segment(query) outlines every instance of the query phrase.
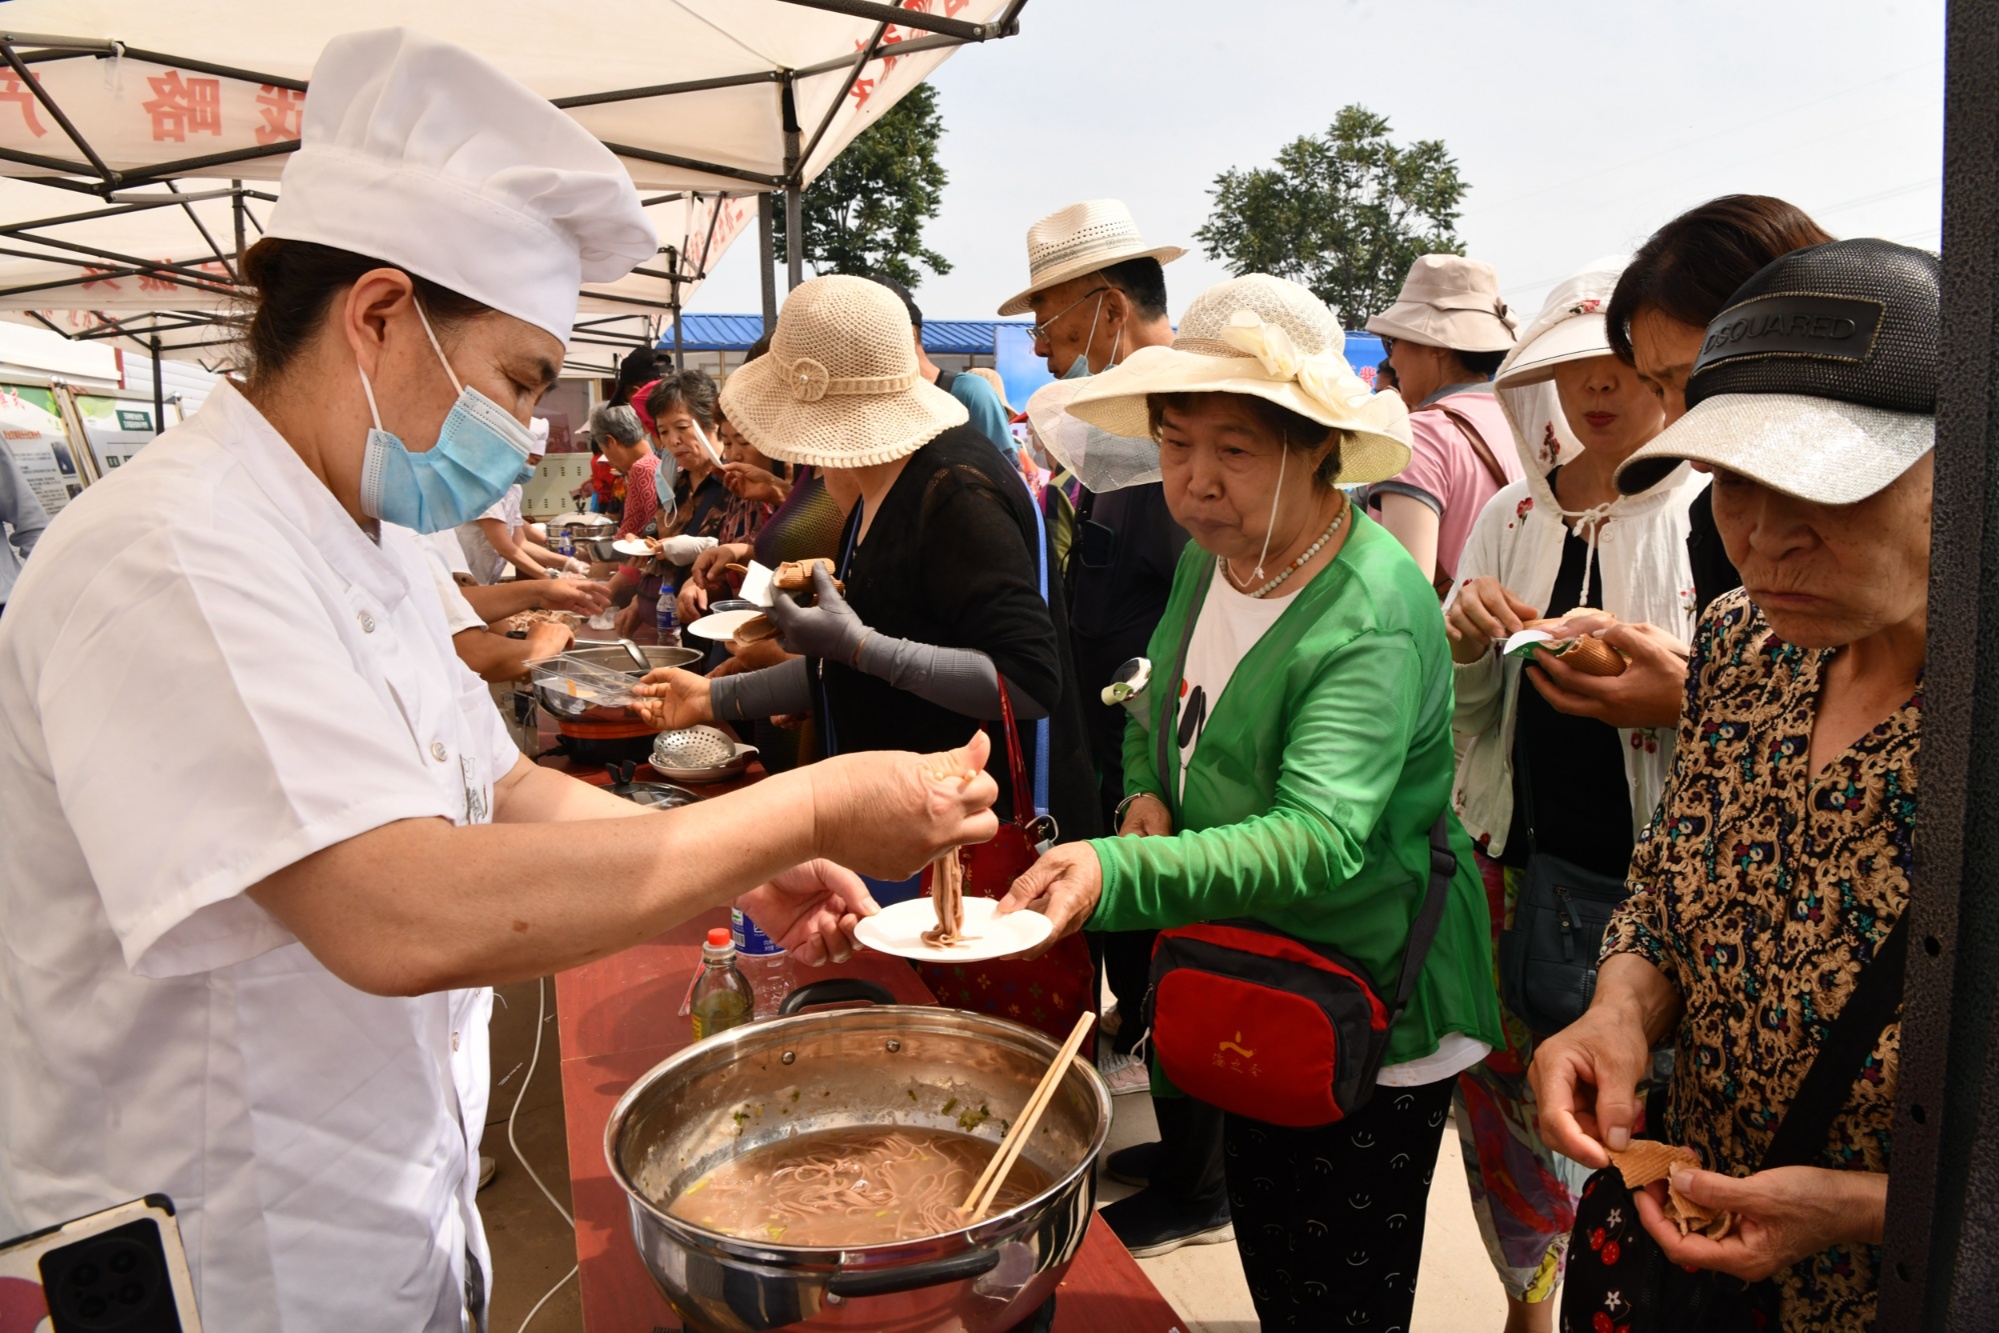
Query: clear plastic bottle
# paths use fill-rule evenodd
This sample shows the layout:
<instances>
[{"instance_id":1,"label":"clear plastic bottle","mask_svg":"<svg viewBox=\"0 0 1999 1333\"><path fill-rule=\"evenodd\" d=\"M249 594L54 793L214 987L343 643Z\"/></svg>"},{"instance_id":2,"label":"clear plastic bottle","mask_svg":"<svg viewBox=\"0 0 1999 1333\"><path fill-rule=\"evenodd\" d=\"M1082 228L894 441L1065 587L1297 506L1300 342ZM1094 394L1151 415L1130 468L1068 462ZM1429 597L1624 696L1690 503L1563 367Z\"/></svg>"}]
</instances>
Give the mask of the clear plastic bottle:
<instances>
[{"instance_id":1,"label":"clear plastic bottle","mask_svg":"<svg viewBox=\"0 0 1999 1333\"><path fill-rule=\"evenodd\" d=\"M662 582L656 606L657 644L664 646L677 646L680 642L680 630L677 614L677 587L671 578L665 578Z\"/></svg>"},{"instance_id":2,"label":"clear plastic bottle","mask_svg":"<svg viewBox=\"0 0 1999 1333\"><path fill-rule=\"evenodd\" d=\"M738 966L753 990L755 1018L766 1019L777 1016L778 1009L792 988L792 976L787 952L772 941L741 909L732 909L732 937L738 956Z\"/></svg>"},{"instance_id":3,"label":"clear plastic bottle","mask_svg":"<svg viewBox=\"0 0 1999 1333\"><path fill-rule=\"evenodd\" d=\"M755 1001L750 985L736 965L737 954L729 929L717 927L709 931L702 950L704 970L696 982L690 1001L690 1009L693 1038L697 1041L751 1021Z\"/></svg>"}]
</instances>

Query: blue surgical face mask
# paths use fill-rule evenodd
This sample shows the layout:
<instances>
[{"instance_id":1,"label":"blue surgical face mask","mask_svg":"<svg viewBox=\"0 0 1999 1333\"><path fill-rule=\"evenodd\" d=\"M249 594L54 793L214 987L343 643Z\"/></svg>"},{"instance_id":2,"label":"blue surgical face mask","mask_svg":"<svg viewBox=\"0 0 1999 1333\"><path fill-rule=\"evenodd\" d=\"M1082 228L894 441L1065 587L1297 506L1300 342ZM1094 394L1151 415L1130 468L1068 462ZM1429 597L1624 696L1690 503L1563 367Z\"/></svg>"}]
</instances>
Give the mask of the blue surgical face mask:
<instances>
[{"instance_id":1,"label":"blue surgical face mask","mask_svg":"<svg viewBox=\"0 0 1999 1333\"><path fill-rule=\"evenodd\" d=\"M359 499L365 515L425 533L444 531L476 518L515 486L533 475L525 465L534 439L527 427L476 388L459 383L419 304L416 309L431 344L459 396L441 426L436 443L426 452L412 454L396 436L383 429L367 374L361 376L374 424L368 436Z\"/></svg>"},{"instance_id":2,"label":"blue surgical face mask","mask_svg":"<svg viewBox=\"0 0 1999 1333\"><path fill-rule=\"evenodd\" d=\"M1089 367L1089 350L1094 342L1094 336L1101 310L1102 298L1100 294L1093 316L1091 328L1083 347L1062 378L1066 380L1090 377L1092 373ZM1108 371L1118 364L1117 354L1121 347L1122 330L1118 331L1111 357L1104 369Z\"/></svg>"}]
</instances>

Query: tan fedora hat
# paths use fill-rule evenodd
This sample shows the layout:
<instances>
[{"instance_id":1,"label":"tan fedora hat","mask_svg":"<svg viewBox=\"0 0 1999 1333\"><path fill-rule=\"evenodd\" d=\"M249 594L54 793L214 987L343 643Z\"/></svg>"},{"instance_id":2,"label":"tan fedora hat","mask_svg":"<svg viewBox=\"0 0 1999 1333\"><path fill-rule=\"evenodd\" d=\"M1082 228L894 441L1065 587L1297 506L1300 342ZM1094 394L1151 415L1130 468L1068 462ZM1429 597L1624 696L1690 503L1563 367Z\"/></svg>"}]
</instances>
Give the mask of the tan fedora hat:
<instances>
[{"instance_id":1,"label":"tan fedora hat","mask_svg":"<svg viewBox=\"0 0 1999 1333\"><path fill-rule=\"evenodd\" d=\"M1514 347L1516 323L1500 293L1495 269L1487 263L1455 254L1432 254L1420 256L1414 263L1396 300L1388 309L1370 318L1365 326L1367 333L1465 352L1507 351Z\"/></svg>"},{"instance_id":2,"label":"tan fedora hat","mask_svg":"<svg viewBox=\"0 0 1999 1333\"><path fill-rule=\"evenodd\" d=\"M1027 232L1030 285L1000 306L998 313L1005 317L1030 311L1032 294L1124 261L1150 257L1164 264L1183 256L1187 250L1177 246L1147 246L1125 204L1117 200L1091 200L1066 207L1034 223Z\"/></svg>"},{"instance_id":3,"label":"tan fedora hat","mask_svg":"<svg viewBox=\"0 0 1999 1333\"><path fill-rule=\"evenodd\" d=\"M768 354L746 364L727 377L720 403L730 423L766 456L789 463L838 468L869 466L904 458L947 429L968 422L966 405L922 378L916 358L912 322L900 297L871 279L837 275L811 279L792 291L783 305Z\"/></svg>"},{"instance_id":4,"label":"tan fedora hat","mask_svg":"<svg viewBox=\"0 0 1999 1333\"><path fill-rule=\"evenodd\" d=\"M1043 389L1029 405L1030 419L1052 451L1075 442L1112 459L1114 442L1147 442L1156 468L1157 446L1151 441L1148 399L1151 394L1217 392L1257 396L1346 434L1336 483L1346 485L1384 480L1405 470L1412 454L1407 408L1397 394L1373 394L1343 357L1344 333L1330 309L1302 285L1266 274L1250 274L1212 286L1189 304L1172 347L1142 347L1114 369L1074 383L1058 406L1071 420L1097 432L1080 431L1048 411L1037 421L1037 404L1058 407L1050 389L1068 389L1069 381Z\"/></svg>"}]
</instances>

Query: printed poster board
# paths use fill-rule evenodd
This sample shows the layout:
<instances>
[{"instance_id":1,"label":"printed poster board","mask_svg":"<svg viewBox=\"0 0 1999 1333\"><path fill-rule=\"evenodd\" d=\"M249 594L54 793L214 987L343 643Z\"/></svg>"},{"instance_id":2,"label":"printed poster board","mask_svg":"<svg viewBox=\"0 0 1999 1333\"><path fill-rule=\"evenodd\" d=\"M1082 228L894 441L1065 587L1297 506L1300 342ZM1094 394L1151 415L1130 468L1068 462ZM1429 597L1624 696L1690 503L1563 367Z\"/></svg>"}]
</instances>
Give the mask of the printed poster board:
<instances>
[{"instance_id":1,"label":"printed poster board","mask_svg":"<svg viewBox=\"0 0 1999 1333\"><path fill-rule=\"evenodd\" d=\"M50 384L0 383L0 433L27 483L52 518L82 489L85 480L80 474L55 392Z\"/></svg>"},{"instance_id":2,"label":"printed poster board","mask_svg":"<svg viewBox=\"0 0 1999 1333\"><path fill-rule=\"evenodd\" d=\"M103 477L123 465L164 428L156 422L152 396L111 390L76 389L69 391L75 419L81 429L85 465L95 477ZM179 415L177 398L167 399L167 427L177 423Z\"/></svg>"}]
</instances>

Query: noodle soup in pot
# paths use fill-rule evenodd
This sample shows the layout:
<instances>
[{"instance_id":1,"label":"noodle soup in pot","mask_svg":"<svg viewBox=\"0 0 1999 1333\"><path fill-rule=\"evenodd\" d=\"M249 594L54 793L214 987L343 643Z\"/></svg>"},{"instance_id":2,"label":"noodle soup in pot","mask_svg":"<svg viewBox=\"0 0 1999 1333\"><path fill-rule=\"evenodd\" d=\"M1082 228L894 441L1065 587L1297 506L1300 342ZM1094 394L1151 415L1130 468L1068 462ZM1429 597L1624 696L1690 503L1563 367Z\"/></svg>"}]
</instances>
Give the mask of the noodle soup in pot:
<instances>
[{"instance_id":1,"label":"noodle soup in pot","mask_svg":"<svg viewBox=\"0 0 1999 1333\"><path fill-rule=\"evenodd\" d=\"M991 1142L946 1130L890 1126L816 1131L770 1143L727 1161L702 1175L667 1205L668 1212L708 1229L735 1236L799 1246L847 1248L940 1235L965 1225L958 1209L994 1153ZM1014 1164L992 1207L1002 1213L1040 1194L1051 1182L1046 1172L1023 1157Z\"/></svg>"}]
</instances>

